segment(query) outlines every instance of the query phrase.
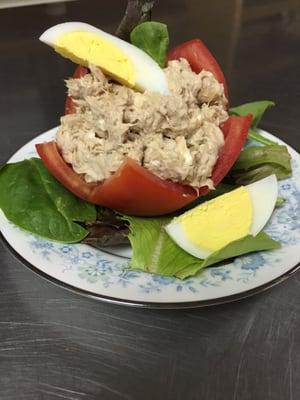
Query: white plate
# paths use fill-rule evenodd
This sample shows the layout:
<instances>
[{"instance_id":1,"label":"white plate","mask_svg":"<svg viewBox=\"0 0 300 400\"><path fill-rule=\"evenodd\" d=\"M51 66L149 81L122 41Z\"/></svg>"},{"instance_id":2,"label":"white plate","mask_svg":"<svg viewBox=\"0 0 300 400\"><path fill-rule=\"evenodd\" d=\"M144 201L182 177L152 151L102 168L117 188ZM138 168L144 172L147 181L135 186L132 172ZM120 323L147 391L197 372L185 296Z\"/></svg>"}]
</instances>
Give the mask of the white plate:
<instances>
[{"instance_id":1,"label":"white plate","mask_svg":"<svg viewBox=\"0 0 300 400\"><path fill-rule=\"evenodd\" d=\"M300 251L300 155L288 145L289 151L292 157L293 177L280 183L280 195L287 200L283 207L276 209L265 230L273 238L282 242L282 248L278 250L261 252L239 257L225 265L207 268L198 276L181 281L175 278L159 276L127 269L129 249L122 247L111 249L114 254L98 250L83 244L64 245L42 239L19 229L8 221L0 211L0 228L4 238L11 247L22 259L32 269L53 282L80 293L108 301L131 305L151 307L177 308L202 306L230 301L244 297L265 289L283 280L299 267ZM8 162L16 162L36 155L34 144L50 140L54 137L57 127L31 141L14 154ZM279 139L263 131L265 136L282 143Z\"/></svg>"}]
</instances>

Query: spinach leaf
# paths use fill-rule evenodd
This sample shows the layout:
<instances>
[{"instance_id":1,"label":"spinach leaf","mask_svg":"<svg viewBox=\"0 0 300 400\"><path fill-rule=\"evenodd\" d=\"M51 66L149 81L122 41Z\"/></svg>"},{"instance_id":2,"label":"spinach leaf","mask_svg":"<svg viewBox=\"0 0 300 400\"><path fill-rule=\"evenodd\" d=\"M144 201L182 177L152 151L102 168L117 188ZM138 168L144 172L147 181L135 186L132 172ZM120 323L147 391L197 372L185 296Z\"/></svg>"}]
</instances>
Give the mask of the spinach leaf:
<instances>
[{"instance_id":1,"label":"spinach leaf","mask_svg":"<svg viewBox=\"0 0 300 400\"><path fill-rule=\"evenodd\" d=\"M168 32L167 25L158 22L150 21L148 22L144 22L136 26L132 31L130 37L131 43L144 51L154 59L161 67L165 67L166 63L166 59L169 42L169 36Z\"/></svg>"},{"instance_id":2,"label":"spinach leaf","mask_svg":"<svg viewBox=\"0 0 300 400\"><path fill-rule=\"evenodd\" d=\"M263 100L261 101L257 101L243 104L243 105L238 106L230 108L229 113L233 115L244 116L248 115L249 113L253 115L252 127L254 128L258 127L259 124L266 110L271 107L275 105L275 103L271 101L267 100Z\"/></svg>"},{"instance_id":3,"label":"spinach leaf","mask_svg":"<svg viewBox=\"0 0 300 400\"><path fill-rule=\"evenodd\" d=\"M276 144L277 143L273 141L260 134L256 128L250 128L248 134L248 139L252 140L267 146Z\"/></svg>"},{"instance_id":4,"label":"spinach leaf","mask_svg":"<svg viewBox=\"0 0 300 400\"><path fill-rule=\"evenodd\" d=\"M248 170L258 165L272 163L277 164L281 166L289 173L291 173L291 162L290 164L291 157L288 151L286 146L277 144L272 146L267 147L257 146L250 147L243 149L233 167L233 169L240 170Z\"/></svg>"},{"instance_id":5,"label":"spinach leaf","mask_svg":"<svg viewBox=\"0 0 300 400\"><path fill-rule=\"evenodd\" d=\"M237 185L243 185L251 183L275 173L279 180L288 178L292 175L291 158L286 146L276 144L271 146L254 146L243 149L231 170L230 173Z\"/></svg>"},{"instance_id":6,"label":"spinach leaf","mask_svg":"<svg viewBox=\"0 0 300 400\"><path fill-rule=\"evenodd\" d=\"M129 239L131 243L133 254L130 264L131 269L140 269L149 272L169 276L175 276L181 279L194 275L206 267L227 259L243 254L255 251L280 248L280 244L272 239L265 233L261 232L255 237L250 235L237 241L231 243L222 249L214 253L205 260L201 260L191 255L183 250L169 237L164 228L171 219L166 217L156 218L143 218L124 216L123 218L128 221L130 230Z\"/></svg>"},{"instance_id":7,"label":"spinach leaf","mask_svg":"<svg viewBox=\"0 0 300 400\"><path fill-rule=\"evenodd\" d=\"M9 221L23 229L48 239L64 243L72 243L81 241L89 232L76 222L91 221L96 219L96 210L95 206L83 201L75 196L62 186L47 170L40 159L34 158L19 162L5 165L0 171L0 207Z\"/></svg>"},{"instance_id":8,"label":"spinach leaf","mask_svg":"<svg viewBox=\"0 0 300 400\"><path fill-rule=\"evenodd\" d=\"M266 138L260 134L257 130L257 128L266 110L271 107L275 105L275 103L271 101L267 100L263 100L261 101L257 101L248 103L235 107L229 108L229 114L233 115L244 116L248 115L250 113L253 117L251 128L253 128L249 130L248 138L256 141L261 143L265 145L271 145L275 143L271 140Z\"/></svg>"},{"instance_id":9,"label":"spinach leaf","mask_svg":"<svg viewBox=\"0 0 300 400\"><path fill-rule=\"evenodd\" d=\"M261 165L254 168L248 171L240 171L232 172L232 175L235 181L238 186L243 185L247 185L251 183L255 182L266 177L270 175L275 174L278 180L286 179L286 178L291 175L287 175L286 171L279 165L273 164L264 164L266 165Z\"/></svg>"}]
</instances>

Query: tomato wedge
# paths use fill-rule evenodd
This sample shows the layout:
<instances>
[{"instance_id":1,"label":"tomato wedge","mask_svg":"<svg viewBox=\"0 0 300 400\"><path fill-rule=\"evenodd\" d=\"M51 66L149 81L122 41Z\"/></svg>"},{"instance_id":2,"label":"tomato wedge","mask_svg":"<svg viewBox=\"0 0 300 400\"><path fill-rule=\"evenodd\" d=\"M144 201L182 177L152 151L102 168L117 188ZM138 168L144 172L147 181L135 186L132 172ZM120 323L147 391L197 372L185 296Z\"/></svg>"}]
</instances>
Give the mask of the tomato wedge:
<instances>
[{"instance_id":1,"label":"tomato wedge","mask_svg":"<svg viewBox=\"0 0 300 400\"><path fill-rule=\"evenodd\" d=\"M214 167L211 178L213 182L215 187L218 185L227 174L237 159L240 153L247 138L249 129L251 125L252 119L252 113L244 117L236 116L230 116L227 120L222 128L225 140L224 144L219 154L218 159ZM204 195L209 192L209 188L206 186L199 189L199 195Z\"/></svg>"},{"instance_id":2,"label":"tomato wedge","mask_svg":"<svg viewBox=\"0 0 300 400\"><path fill-rule=\"evenodd\" d=\"M76 107L74 102L71 96L67 96L65 104L65 114L72 114L76 112ZM88 69L85 67L79 65L75 70L74 75L73 73L73 78L80 78L87 74L88 73Z\"/></svg>"},{"instance_id":3,"label":"tomato wedge","mask_svg":"<svg viewBox=\"0 0 300 400\"><path fill-rule=\"evenodd\" d=\"M63 159L57 148L56 142L52 141L47 143L37 144L36 149L44 164L49 171L57 180L73 193L79 197L95 204L105 206L126 214L141 216L150 216L167 214L183 207L197 198L197 194L196 190L190 187L163 180L139 165L133 159L127 159L113 176L101 184L87 184Z\"/></svg>"},{"instance_id":4,"label":"tomato wedge","mask_svg":"<svg viewBox=\"0 0 300 400\"><path fill-rule=\"evenodd\" d=\"M168 56L168 60L177 60L181 58L185 58L189 63L192 69L195 73L199 73L200 71L205 70L211 72L219 83L222 83L224 86L224 92L227 99L228 99L228 89L225 77L220 66L214 57L205 45L200 39L192 39L192 40L185 42L180 45L169 51Z\"/></svg>"},{"instance_id":5,"label":"tomato wedge","mask_svg":"<svg viewBox=\"0 0 300 400\"><path fill-rule=\"evenodd\" d=\"M238 157L247 138L249 129L251 125L252 121L252 114L248 114L247 116L243 117L233 115L228 118L223 127L225 142L219 154L218 159L214 167L212 175L212 179L215 186L218 185L225 176L229 171Z\"/></svg>"},{"instance_id":6,"label":"tomato wedge","mask_svg":"<svg viewBox=\"0 0 300 400\"><path fill-rule=\"evenodd\" d=\"M36 144L36 149L45 166L48 170L60 183L77 196L87 201L93 189L95 188L95 184L89 184L84 181L79 174L78 174L67 164L59 153L57 145L55 141Z\"/></svg>"}]
</instances>

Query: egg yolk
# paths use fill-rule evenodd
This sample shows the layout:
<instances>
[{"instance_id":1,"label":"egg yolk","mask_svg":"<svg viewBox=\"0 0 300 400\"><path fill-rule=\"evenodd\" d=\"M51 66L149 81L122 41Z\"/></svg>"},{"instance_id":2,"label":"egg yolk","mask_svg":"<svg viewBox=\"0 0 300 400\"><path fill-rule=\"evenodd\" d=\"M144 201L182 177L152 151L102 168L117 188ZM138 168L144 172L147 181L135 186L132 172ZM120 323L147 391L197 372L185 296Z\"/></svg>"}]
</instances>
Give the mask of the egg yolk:
<instances>
[{"instance_id":1,"label":"egg yolk","mask_svg":"<svg viewBox=\"0 0 300 400\"><path fill-rule=\"evenodd\" d=\"M128 58L118 47L106 39L90 32L73 31L73 32L64 33L56 40L54 48L56 52L78 64L88 67L90 63L100 68L106 74L110 76L117 81L129 87L133 87L135 83L134 68L131 61Z\"/></svg>"},{"instance_id":2,"label":"egg yolk","mask_svg":"<svg viewBox=\"0 0 300 400\"><path fill-rule=\"evenodd\" d=\"M245 187L241 187L221 196L200 205L178 218L188 239L196 246L203 249L211 251L216 251L222 248L231 242L243 238L249 234L253 218L253 208L251 199L249 193Z\"/></svg>"}]
</instances>

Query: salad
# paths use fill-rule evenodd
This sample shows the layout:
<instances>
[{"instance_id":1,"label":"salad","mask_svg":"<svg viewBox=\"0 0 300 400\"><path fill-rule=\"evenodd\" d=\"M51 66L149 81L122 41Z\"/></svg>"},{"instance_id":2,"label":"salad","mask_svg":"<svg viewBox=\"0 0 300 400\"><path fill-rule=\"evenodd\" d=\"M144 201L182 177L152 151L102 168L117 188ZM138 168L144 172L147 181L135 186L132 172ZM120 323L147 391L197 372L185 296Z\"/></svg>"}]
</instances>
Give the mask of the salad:
<instances>
[{"instance_id":1,"label":"salad","mask_svg":"<svg viewBox=\"0 0 300 400\"><path fill-rule=\"evenodd\" d=\"M108 245L130 244L132 248L130 268L185 279L218 262L250 252L277 249L281 244L262 231L275 209L285 201L278 197L277 180L289 177L292 173L288 149L262 136L257 129L264 112L275 103L268 101L258 101L235 107L230 106L229 90L223 72L214 57L200 39L194 39L169 50L169 35L166 25L152 21L140 23L131 30L129 42L85 23L72 22L56 25L42 34L40 40L53 48L56 52L77 64L74 75L66 81L68 92L64 113L54 141L36 144L39 157L5 165L0 168L0 207L9 221L23 229L48 239L64 243L85 243L101 248Z\"/></svg>"}]
</instances>

